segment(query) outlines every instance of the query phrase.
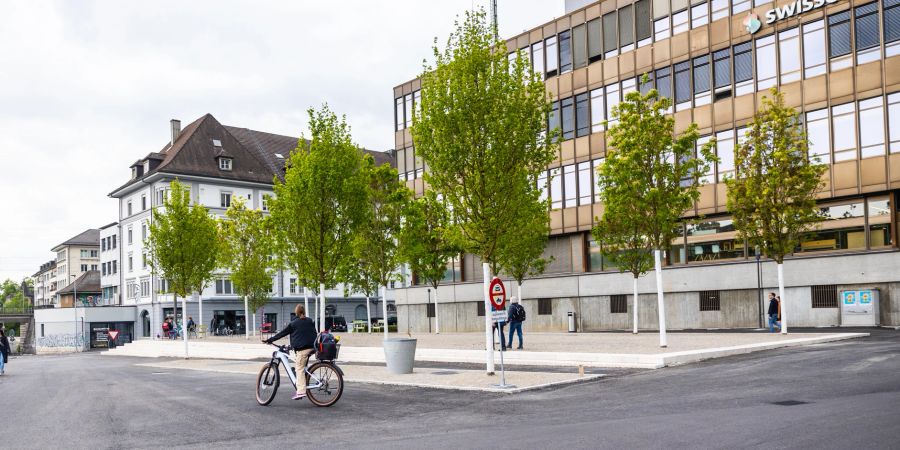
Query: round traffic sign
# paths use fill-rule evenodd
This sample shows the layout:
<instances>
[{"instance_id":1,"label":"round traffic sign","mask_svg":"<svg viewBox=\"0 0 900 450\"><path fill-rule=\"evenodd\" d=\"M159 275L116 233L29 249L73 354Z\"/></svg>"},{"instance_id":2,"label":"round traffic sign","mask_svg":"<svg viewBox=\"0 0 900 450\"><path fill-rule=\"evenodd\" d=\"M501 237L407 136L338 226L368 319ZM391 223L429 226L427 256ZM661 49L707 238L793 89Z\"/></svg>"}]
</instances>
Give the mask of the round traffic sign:
<instances>
[{"instance_id":1,"label":"round traffic sign","mask_svg":"<svg viewBox=\"0 0 900 450\"><path fill-rule=\"evenodd\" d=\"M505 305L506 299L506 292L505 287L501 280L497 277L494 277L489 286L489 290L490 298L491 302L496 309L503 309Z\"/></svg>"}]
</instances>

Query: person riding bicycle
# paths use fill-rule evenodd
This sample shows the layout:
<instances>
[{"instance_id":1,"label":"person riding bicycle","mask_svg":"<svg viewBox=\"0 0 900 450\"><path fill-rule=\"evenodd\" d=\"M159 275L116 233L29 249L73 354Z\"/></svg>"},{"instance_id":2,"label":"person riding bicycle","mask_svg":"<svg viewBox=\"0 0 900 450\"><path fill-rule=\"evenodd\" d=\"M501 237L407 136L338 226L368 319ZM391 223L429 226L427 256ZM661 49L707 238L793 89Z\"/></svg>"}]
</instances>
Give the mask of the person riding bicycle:
<instances>
[{"instance_id":1,"label":"person riding bicycle","mask_svg":"<svg viewBox=\"0 0 900 450\"><path fill-rule=\"evenodd\" d=\"M297 388L296 394L291 399L298 400L304 398L306 394L306 382L299 379L300 375L304 374L310 356L314 351L314 345L317 334L316 324L305 315L305 309L303 305L298 304L295 309L296 318L290 322L287 326L278 333L262 342L270 344L287 335L290 334L290 346L294 349L295 353L296 373L298 377Z\"/></svg>"}]
</instances>

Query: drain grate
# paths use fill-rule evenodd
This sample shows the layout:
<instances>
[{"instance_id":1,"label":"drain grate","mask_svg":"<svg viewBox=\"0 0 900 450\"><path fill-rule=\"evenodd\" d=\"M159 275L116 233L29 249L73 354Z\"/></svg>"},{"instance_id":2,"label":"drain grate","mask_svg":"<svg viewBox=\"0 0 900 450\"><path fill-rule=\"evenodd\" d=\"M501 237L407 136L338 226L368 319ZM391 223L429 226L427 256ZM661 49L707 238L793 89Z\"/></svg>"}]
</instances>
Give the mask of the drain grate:
<instances>
[{"instance_id":1,"label":"drain grate","mask_svg":"<svg viewBox=\"0 0 900 450\"><path fill-rule=\"evenodd\" d=\"M437 371L430 373L433 375L454 375L459 373L460 372L449 370L446 370L442 371Z\"/></svg>"},{"instance_id":2,"label":"drain grate","mask_svg":"<svg viewBox=\"0 0 900 450\"><path fill-rule=\"evenodd\" d=\"M786 401L771 402L772 404L782 406L793 406L805 404L808 404L809 402L794 400L784 400Z\"/></svg>"}]
</instances>

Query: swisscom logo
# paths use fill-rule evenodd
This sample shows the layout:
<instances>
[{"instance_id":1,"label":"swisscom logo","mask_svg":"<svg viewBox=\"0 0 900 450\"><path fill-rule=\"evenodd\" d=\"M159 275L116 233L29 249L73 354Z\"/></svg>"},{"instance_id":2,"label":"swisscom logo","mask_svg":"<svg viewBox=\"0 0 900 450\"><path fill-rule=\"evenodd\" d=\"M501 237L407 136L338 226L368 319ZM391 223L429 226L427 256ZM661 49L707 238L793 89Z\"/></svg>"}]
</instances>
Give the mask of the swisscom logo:
<instances>
[{"instance_id":1,"label":"swisscom logo","mask_svg":"<svg viewBox=\"0 0 900 450\"><path fill-rule=\"evenodd\" d=\"M795 2L776 8L768 10L765 14L766 24L771 24L777 21L789 18L801 13L807 12L811 10L819 8L827 4L833 4L839 0L796 0ZM743 21L744 28L751 34L757 32L761 27L761 22L759 16L754 13L750 13Z\"/></svg>"},{"instance_id":2,"label":"swisscom logo","mask_svg":"<svg viewBox=\"0 0 900 450\"><path fill-rule=\"evenodd\" d=\"M743 20L743 24L746 30L751 34L755 33L759 30L761 26L761 22L758 15L754 13L751 13Z\"/></svg>"}]
</instances>

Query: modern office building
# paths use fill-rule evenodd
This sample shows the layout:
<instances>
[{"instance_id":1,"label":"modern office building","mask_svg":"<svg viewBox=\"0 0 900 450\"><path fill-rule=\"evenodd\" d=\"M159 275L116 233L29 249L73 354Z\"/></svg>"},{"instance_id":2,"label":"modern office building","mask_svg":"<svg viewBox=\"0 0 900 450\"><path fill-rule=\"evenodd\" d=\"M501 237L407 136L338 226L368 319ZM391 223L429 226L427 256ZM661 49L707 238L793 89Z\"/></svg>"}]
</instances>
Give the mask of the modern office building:
<instances>
[{"instance_id":1,"label":"modern office building","mask_svg":"<svg viewBox=\"0 0 900 450\"><path fill-rule=\"evenodd\" d=\"M811 141L810 154L828 165L819 199L823 221L808 234L785 265L787 289L784 304L790 323L801 327L849 324L856 292L873 290L879 298L864 323L900 325L900 255L897 230L900 190L900 0L830 0L771 2L756 0L608 0L591 3L505 41L511 58L519 51L543 77L554 104L550 124L562 128L560 152L543 177L549 180L551 236L545 254L554 258L544 275L527 280L523 287L528 319L526 330L563 330L568 312L577 313L579 329L594 330L631 328L633 303L630 274L619 274L604 258L589 231L604 207L598 203L594 173L607 151L604 122L626 93L653 88L674 101L672 112L678 133L696 122L701 134L699 145L715 137L719 162L702 178L701 197L684 219L679 235L667 253L664 274L667 325L671 328L758 327L763 313L762 294L777 285L774 262L763 259L758 265L754 249L738 238L727 209L724 179L734 171L733 150L770 87L777 87L802 116ZM481 271L478 259L465 254L448 265L447 288L440 288L442 330L473 330L483 326ZM394 88L395 137L398 171L418 195L424 190L422 161L417 158L409 129L421 86L416 78ZM427 329L431 308L426 287L418 286L397 291L400 328ZM640 278L639 327L655 328L658 320L653 276Z\"/></svg>"}]
</instances>

